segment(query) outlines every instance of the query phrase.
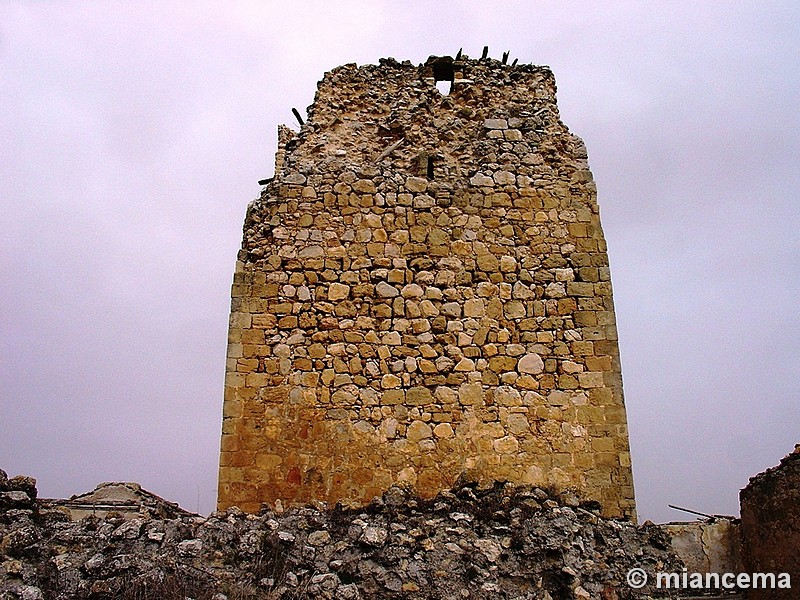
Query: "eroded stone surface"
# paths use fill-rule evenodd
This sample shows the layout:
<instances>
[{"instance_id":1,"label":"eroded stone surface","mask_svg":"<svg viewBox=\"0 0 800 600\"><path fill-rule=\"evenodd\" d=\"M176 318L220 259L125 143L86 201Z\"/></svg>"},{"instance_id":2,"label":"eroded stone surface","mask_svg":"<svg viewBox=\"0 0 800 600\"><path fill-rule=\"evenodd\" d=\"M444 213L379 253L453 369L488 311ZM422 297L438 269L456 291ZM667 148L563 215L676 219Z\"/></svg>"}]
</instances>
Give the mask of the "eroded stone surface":
<instances>
[{"instance_id":1,"label":"eroded stone surface","mask_svg":"<svg viewBox=\"0 0 800 600\"><path fill-rule=\"evenodd\" d=\"M387 59L379 65L345 65L325 74L301 132L280 127L275 177L249 207L233 284L219 487L219 507L257 511L262 502L291 504L311 500L360 504L403 480L427 498L461 478L484 483L501 480L575 490L581 497L600 501L607 515L634 517L635 510L608 261L585 146L559 120L553 75L548 68L444 57L416 66ZM434 68L455 78L451 93L443 97L434 85Z\"/></svg>"},{"instance_id":2,"label":"eroded stone surface","mask_svg":"<svg viewBox=\"0 0 800 600\"><path fill-rule=\"evenodd\" d=\"M797 557L800 546L800 444L796 444L793 452L781 460L780 464L751 478L748 484L740 493L742 546L742 560L744 571L754 573L785 573L794 591L800 581L800 562ZM786 589L753 589L748 592L748 597L757 600L769 600L790 597L791 593Z\"/></svg>"}]
</instances>

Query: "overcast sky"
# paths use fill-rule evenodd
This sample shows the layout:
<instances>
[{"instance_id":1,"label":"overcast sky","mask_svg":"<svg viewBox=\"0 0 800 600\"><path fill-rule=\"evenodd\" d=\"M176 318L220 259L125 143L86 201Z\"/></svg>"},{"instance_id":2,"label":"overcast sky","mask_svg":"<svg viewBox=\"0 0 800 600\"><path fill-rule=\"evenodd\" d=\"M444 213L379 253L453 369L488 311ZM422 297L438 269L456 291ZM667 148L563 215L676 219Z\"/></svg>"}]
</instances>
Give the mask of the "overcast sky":
<instances>
[{"instance_id":1,"label":"overcast sky","mask_svg":"<svg viewBox=\"0 0 800 600\"><path fill-rule=\"evenodd\" d=\"M753 474L776 464L800 439L800 278L800 174L800 4L793 2L382 2L359 2L4 2L0 4L0 468L37 477L41 496L62 497L87 491L103 480L131 480L190 509L209 513L215 502L230 286L246 206L259 192L258 180L271 175L278 123L295 124L290 109L309 106L322 73L346 62L373 63L386 56L421 64L431 54L479 54L485 44L494 58L510 49L512 59L551 66L557 79L561 117L587 143L611 260L639 515L658 521L692 518L667 508L667 502L710 513L738 514L738 492Z\"/></svg>"}]
</instances>

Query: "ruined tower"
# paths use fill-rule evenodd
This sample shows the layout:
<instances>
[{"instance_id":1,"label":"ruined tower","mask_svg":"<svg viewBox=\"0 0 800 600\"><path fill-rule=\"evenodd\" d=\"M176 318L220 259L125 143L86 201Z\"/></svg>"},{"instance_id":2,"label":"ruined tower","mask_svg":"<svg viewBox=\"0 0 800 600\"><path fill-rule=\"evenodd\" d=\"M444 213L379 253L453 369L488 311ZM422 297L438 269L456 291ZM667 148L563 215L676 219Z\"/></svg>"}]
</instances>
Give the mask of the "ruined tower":
<instances>
[{"instance_id":1,"label":"ruined tower","mask_svg":"<svg viewBox=\"0 0 800 600\"><path fill-rule=\"evenodd\" d=\"M491 59L432 57L422 66L387 58L378 65L344 65L324 75L300 133L280 126L275 174L248 209L232 291L218 499L220 509L233 505L255 512L263 501L365 503L395 483L404 483L426 498L462 479L486 484L500 480L572 490L581 498L600 501L605 515L635 517L634 496L609 267L585 144L560 121L553 75L547 67L505 64ZM440 93L437 81L450 88Z\"/></svg>"}]
</instances>

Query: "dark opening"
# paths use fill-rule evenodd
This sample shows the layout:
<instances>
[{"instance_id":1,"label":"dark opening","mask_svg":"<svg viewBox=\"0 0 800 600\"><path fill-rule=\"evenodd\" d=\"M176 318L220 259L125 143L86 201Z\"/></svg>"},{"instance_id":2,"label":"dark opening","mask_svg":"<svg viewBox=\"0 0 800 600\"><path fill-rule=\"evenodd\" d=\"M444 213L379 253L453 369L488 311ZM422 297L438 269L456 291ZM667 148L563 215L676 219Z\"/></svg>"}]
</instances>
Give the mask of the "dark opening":
<instances>
[{"instance_id":1,"label":"dark opening","mask_svg":"<svg viewBox=\"0 0 800 600\"><path fill-rule=\"evenodd\" d=\"M429 156L427 160L427 178L430 179L434 179L434 158Z\"/></svg>"},{"instance_id":2,"label":"dark opening","mask_svg":"<svg viewBox=\"0 0 800 600\"><path fill-rule=\"evenodd\" d=\"M434 80L438 81L453 81L454 77L453 59L449 57L441 57L431 62Z\"/></svg>"},{"instance_id":3,"label":"dark opening","mask_svg":"<svg viewBox=\"0 0 800 600\"><path fill-rule=\"evenodd\" d=\"M429 64L432 70L436 86L442 95L448 95L452 88L452 83L454 79L454 74L453 59L447 55L443 57L436 57L429 60Z\"/></svg>"}]
</instances>

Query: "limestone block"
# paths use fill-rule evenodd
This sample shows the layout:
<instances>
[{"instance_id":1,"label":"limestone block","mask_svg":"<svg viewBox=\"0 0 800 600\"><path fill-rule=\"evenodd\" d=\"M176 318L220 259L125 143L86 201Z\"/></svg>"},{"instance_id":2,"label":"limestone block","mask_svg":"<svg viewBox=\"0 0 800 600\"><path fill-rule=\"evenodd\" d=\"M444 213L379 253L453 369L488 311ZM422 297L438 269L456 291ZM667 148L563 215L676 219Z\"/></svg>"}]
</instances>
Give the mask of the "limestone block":
<instances>
[{"instance_id":1,"label":"limestone block","mask_svg":"<svg viewBox=\"0 0 800 600\"><path fill-rule=\"evenodd\" d=\"M526 317L526 310L523 301L513 300L506 303L504 307L504 313L507 319L520 319Z\"/></svg>"},{"instance_id":2,"label":"limestone block","mask_svg":"<svg viewBox=\"0 0 800 600\"><path fill-rule=\"evenodd\" d=\"M495 452L502 454L507 454L516 453L519 448L519 443L515 436L504 436L504 437L494 440L493 445Z\"/></svg>"},{"instance_id":3,"label":"limestone block","mask_svg":"<svg viewBox=\"0 0 800 600\"><path fill-rule=\"evenodd\" d=\"M439 438L448 439L454 437L454 431L450 423L445 423L437 424L433 429L433 433L435 437Z\"/></svg>"},{"instance_id":4,"label":"limestone block","mask_svg":"<svg viewBox=\"0 0 800 600\"><path fill-rule=\"evenodd\" d=\"M424 294L422 287L416 284L412 283L404 286L401 290L401 295L405 298L421 298Z\"/></svg>"},{"instance_id":5,"label":"limestone block","mask_svg":"<svg viewBox=\"0 0 800 600\"><path fill-rule=\"evenodd\" d=\"M379 297L386 298L392 298L396 297L400 295L400 291L393 286L383 281L381 281L375 286L375 290Z\"/></svg>"},{"instance_id":6,"label":"limestone block","mask_svg":"<svg viewBox=\"0 0 800 600\"><path fill-rule=\"evenodd\" d=\"M487 272L492 273L498 271L499 267L499 261L497 257L492 254L485 253L487 254L479 254L477 257L477 264L479 269Z\"/></svg>"},{"instance_id":7,"label":"limestone block","mask_svg":"<svg viewBox=\"0 0 800 600\"><path fill-rule=\"evenodd\" d=\"M357 192L373 194L377 192L377 190L373 181L368 179L361 179L353 182L352 187Z\"/></svg>"},{"instance_id":8,"label":"limestone block","mask_svg":"<svg viewBox=\"0 0 800 600\"><path fill-rule=\"evenodd\" d=\"M415 420L407 428L406 436L410 442L418 442L421 440L432 437L433 431L427 423L419 420Z\"/></svg>"},{"instance_id":9,"label":"limestone block","mask_svg":"<svg viewBox=\"0 0 800 600\"><path fill-rule=\"evenodd\" d=\"M475 405L483 403L483 389L481 384L474 384L464 383L459 387L458 394L459 402L464 405Z\"/></svg>"},{"instance_id":10,"label":"limestone block","mask_svg":"<svg viewBox=\"0 0 800 600\"><path fill-rule=\"evenodd\" d=\"M455 365L454 369L455 371L466 372L473 371L475 368L475 364L473 360L467 358L463 358Z\"/></svg>"},{"instance_id":11,"label":"limestone block","mask_svg":"<svg viewBox=\"0 0 800 600\"><path fill-rule=\"evenodd\" d=\"M494 186L494 179L491 177L481 173L476 173L470 180L470 184L474 186L485 186L490 187Z\"/></svg>"},{"instance_id":12,"label":"limestone block","mask_svg":"<svg viewBox=\"0 0 800 600\"><path fill-rule=\"evenodd\" d=\"M299 251L298 257L307 259L310 258L318 258L324 256L324 250L321 246L317 245L312 245L304 248Z\"/></svg>"},{"instance_id":13,"label":"limestone block","mask_svg":"<svg viewBox=\"0 0 800 600\"><path fill-rule=\"evenodd\" d=\"M484 120L484 128L492 130L490 129L504 130L508 128L508 123L506 119L493 118L489 118Z\"/></svg>"},{"instance_id":14,"label":"limestone block","mask_svg":"<svg viewBox=\"0 0 800 600\"><path fill-rule=\"evenodd\" d=\"M514 185L516 182L516 176L512 173L508 171L499 171L494 174L494 181L499 185Z\"/></svg>"},{"instance_id":15,"label":"limestone block","mask_svg":"<svg viewBox=\"0 0 800 600\"><path fill-rule=\"evenodd\" d=\"M297 185L301 185L306 183L306 177L300 173L294 172L284 176L282 179L283 183Z\"/></svg>"},{"instance_id":16,"label":"limestone block","mask_svg":"<svg viewBox=\"0 0 800 600\"><path fill-rule=\"evenodd\" d=\"M350 286L335 282L330 285L328 292L328 299L333 302L334 302L346 299L350 293Z\"/></svg>"},{"instance_id":17,"label":"limestone block","mask_svg":"<svg viewBox=\"0 0 800 600\"><path fill-rule=\"evenodd\" d=\"M522 435L527 433L530 429L530 424L524 414L513 413L508 416L506 423L506 427L509 432L515 435Z\"/></svg>"},{"instance_id":18,"label":"limestone block","mask_svg":"<svg viewBox=\"0 0 800 600\"><path fill-rule=\"evenodd\" d=\"M400 387L402 383L401 379L395 375L391 374L387 374L383 376L381 381L381 385L383 389L391 389Z\"/></svg>"},{"instance_id":19,"label":"limestone block","mask_svg":"<svg viewBox=\"0 0 800 600\"><path fill-rule=\"evenodd\" d=\"M483 299L475 298L465 301L463 311L465 317L481 317L485 316L485 303Z\"/></svg>"},{"instance_id":20,"label":"limestone block","mask_svg":"<svg viewBox=\"0 0 800 600\"><path fill-rule=\"evenodd\" d=\"M406 402L409 404L418 406L430 404L433 400L433 396L428 388L420 386L414 387L407 390L406 395Z\"/></svg>"},{"instance_id":21,"label":"limestone block","mask_svg":"<svg viewBox=\"0 0 800 600\"><path fill-rule=\"evenodd\" d=\"M418 177L409 177L405 182L405 186L408 191L415 193L421 193L426 191L428 187L428 182L426 179Z\"/></svg>"},{"instance_id":22,"label":"limestone block","mask_svg":"<svg viewBox=\"0 0 800 600\"><path fill-rule=\"evenodd\" d=\"M522 398L520 392L511 386L504 385L496 388L494 395L498 405L503 406L518 406L522 405Z\"/></svg>"},{"instance_id":23,"label":"limestone block","mask_svg":"<svg viewBox=\"0 0 800 600\"><path fill-rule=\"evenodd\" d=\"M599 388L603 386L603 372L585 372L578 374L578 380L582 388Z\"/></svg>"},{"instance_id":24,"label":"limestone block","mask_svg":"<svg viewBox=\"0 0 800 600\"><path fill-rule=\"evenodd\" d=\"M462 307L459 303L455 302L444 303L440 308L440 312L444 315L453 318L457 318L461 316Z\"/></svg>"},{"instance_id":25,"label":"limestone block","mask_svg":"<svg viewBox=\"0 0 800 600\"><path fill-rule=\"evenodd\" d=\"M544 369L544 363L539 355L534 353L530 353L520 358L517 367L518 372L530 374L540 374Z\"/></svg>"},{"instance_id":26,"label":"limestone block","mask_svg":"<svg viewBox=\"0 0 800 600\"><path fill-rule=\"evenodd\" d=\"M507 273L510 272L515 272L517 268L517 262L515 258L511 256L504 255L500 259L499 267L501 272Z\"/></svg>"}]
</instances>

